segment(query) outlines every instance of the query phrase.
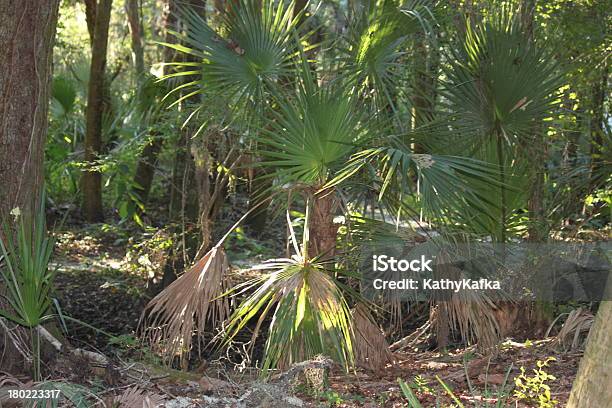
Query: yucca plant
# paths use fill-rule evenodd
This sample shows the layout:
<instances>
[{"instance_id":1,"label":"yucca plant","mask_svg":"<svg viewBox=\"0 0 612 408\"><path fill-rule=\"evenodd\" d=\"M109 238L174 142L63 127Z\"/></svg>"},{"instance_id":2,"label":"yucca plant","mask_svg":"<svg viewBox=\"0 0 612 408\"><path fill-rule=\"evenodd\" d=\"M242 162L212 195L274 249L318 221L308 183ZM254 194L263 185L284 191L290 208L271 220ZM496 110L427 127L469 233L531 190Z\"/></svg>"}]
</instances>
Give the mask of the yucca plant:
<instances>
[{"instance_id":1,"label":"yucca plant","mask_svg":"<svg viewBox=\"0 0 612 408\"><path fill-rule=\"evenodd\" d=\"M50 296L53 285L55 270L49 268L49 262L53 252L54 240L47 235L45 218L44 197L32 215L28 213L22 214L19 208L15 208L12 212L16 222L5 218L2 234L0 238L0 275L6 290L6 298L8 302L8 309L0 309L0 315L30 330L32 343L34 378L39 380L40 372L39 338L36 328L51 317L50 309L52 304Z\"/></svg>"}]
</instances>

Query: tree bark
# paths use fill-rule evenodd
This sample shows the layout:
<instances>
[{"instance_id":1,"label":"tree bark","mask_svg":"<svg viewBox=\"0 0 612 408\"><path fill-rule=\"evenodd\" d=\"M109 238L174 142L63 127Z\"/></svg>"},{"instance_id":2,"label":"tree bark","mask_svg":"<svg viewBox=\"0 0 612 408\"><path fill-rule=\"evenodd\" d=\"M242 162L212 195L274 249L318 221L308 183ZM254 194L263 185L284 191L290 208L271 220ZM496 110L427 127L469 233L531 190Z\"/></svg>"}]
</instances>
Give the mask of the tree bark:
<instances>
[{"instance_id":1,"label":"tree bark","mask_svg":"<svg viewBox=\"0 0 612 408\"><path fill-rule=\"evenodd\" d=\"M144 35L138 0L126 0L125 4L125 8L128 19L131 37L132 56L135 70L139 80L140 80L145 70L144 57L144 50L143 39Z\"/></svg>"},{"instance_id":2,"label":"tree bark","mask_svg":"<svg viewBox=\"0 0 612 408\"><path fill-rule=\"evenodd\" d=\"M84 170L82 177L83 207L85 217L88 222L99 222L103 220L102 193L102 174L92 169L99 157L102 146L102 121L104 109L104 87L108 40L108 34L112 4L112 0L100 0L96 8L95 16L94 35L92 46L92 53L88 91L86 115L85 158L87 166Z\"/></svg>"},{"instance_id":3,"label":"tree bark","mask_svg":"<svg viewBox=\"0 0 612 408\"><path fill-rule=\"evenodd\" d=\"M58 12L59 0L10 0L0 2L0 93L0 217L5 216L15 207L20 207L22 212L35 208L43 182L43 156L47 127L47 117L51 78L52 55Z\"/></svg>"},{"instance_id":4,"label":"tree bark","mask_svg":"<svg viewBox=\"0 0 612 408\"><path fill-rule=\"evenodd\" d=\"M36 209L43 184L44 147L47 131L47 118L52 70L52 54L58 15L59 0L2 0L0 4L0 83L0 219L7 217L13 208L19 207L23 214L30 213ZM0 365L4 371L11 372L19 370L20 353L14 344L4 332L0 337ZM6 307L5 299L0 296L0 308ZM0 283L0 293L5 291ZM19 333L11 327L12 334ZM3 323L5 331L7 326Z\"/></svg>"},{"instance_id":5,"label":"tree bark","mask_svg":"<svg viewBox=\"0 0 612 408\"><path fill-rule=\"evenodd\" d=\"M320 256L324 259L330 259L335 255L336 241L338 230L338 226L333 222L335 208L337 203L335 192L332 190L323 191L316 195L313 193L319 189L317 188L313 191L312 200L312 211L310 215L309 226L309 250L308 257L313 257Z\"/></svg>"},{"instance_id":6,"label":"tree bark","mask_svg":"<svg viewBox=\"0 0 612 408\"><path fill-rule=\"evenodd\" d=\"M608 405L612 399L612 347L612 291L612 279L608 278L606 292L588 337L585 353L581 361L577 375L573 385L567 408L603 407Z\"/></svg>"}]
</instances>

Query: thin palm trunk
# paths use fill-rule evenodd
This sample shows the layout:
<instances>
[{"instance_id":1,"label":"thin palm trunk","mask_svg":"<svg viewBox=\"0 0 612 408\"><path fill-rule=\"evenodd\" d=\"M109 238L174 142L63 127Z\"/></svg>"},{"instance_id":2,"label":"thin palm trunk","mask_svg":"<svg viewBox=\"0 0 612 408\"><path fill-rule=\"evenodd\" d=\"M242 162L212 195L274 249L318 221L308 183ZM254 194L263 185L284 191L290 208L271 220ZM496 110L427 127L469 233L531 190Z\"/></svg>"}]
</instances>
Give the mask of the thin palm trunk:
<instances>
[{"instance_id":1,"label":"thin palm trunk","mask_svg":"<svg viewBox=\"0 0 612 408\"><path fill-rule=\"evenodd\" d=\"M334 213L337 202L336 196L334 190L326 190L315 195L313 191L312 208L309 223L309 234L310 242L309 246L310 250L308 255L311 257L321 256L325 259L331 259L335 254L336 242L338 227L334 222Z\"/></svg>"}]
</instances>

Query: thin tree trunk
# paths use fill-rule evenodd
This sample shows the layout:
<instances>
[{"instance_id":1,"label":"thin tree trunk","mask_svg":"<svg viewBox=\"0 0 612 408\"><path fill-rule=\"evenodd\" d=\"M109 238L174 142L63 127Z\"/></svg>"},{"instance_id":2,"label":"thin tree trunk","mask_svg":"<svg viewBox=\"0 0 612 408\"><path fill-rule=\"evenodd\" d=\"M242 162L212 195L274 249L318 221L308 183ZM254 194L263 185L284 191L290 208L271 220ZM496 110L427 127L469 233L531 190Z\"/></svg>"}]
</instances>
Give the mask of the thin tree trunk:
<instances>
[{"instance_id":1,"label":"thin tree trunk","mask_svg":"<svg viewBox=\"0 0 612 408\"><path fill-rule=\"evenodd\" d=\"M102 174L92 169L98 159L102 146L102 120L104 108L104 87L109 25L112 5L112 0L100 0L96 8L96 14L89 83L86 114L85 161L88 167L84 171L82 177L83 207L85 218L90 222L99 222L103 220L102 193Z\"/></svg>"},{"instance_id":2,"label":"thin tree trunk","mask_svg":"<svg viewBox=\"0 0 612 408\"><path fill-rule=\"evenodd\" d=\"M585 352L580 364L577 376L574 382L567 408L606 407L612 400L612 349L612 279L609 277L606 290L594 323L590 331Z\"/></svg>"},{"instance_id":3,"label":"thin tree trunk","mask_svg":"<svg viewBox=\"0 0 612 408\"><path fill-rule=\"evenodd\" d=\"M311 192L312 196L312 209L309 222L309 257L321 256L326 259L332 258L335 254L336 242L338 227L333 221L335 209L337 202L334 190L327 190L315 195L314 192L318 191L318 187Z\"/></svg>"},{"instance_id":4,"label":"thin tree trunk","mask_svg":"<svg viewBox=\"0 0 612 408\"><path fill-rule=\"evenodd\" d=\"M433 118L434 108L436 96L436 83L437 73L439 66L439 52L431 45L428 49L425 33L420 33L415 40L414 47L415 56L414 60L416 64L413 84L414 90L414 95L412 99L413 128L416 129L430 122ZM415 144L413 149L415 153L425 153L424 147L420 144Z\"/></svg>"},{"instance_id":5,"label":"thin tree trunk","mask_svg":"<svg viewBox=\"0 0 612 408\"><path fill-rule=\"evenodd\" d=\"M592 114L590 127L591 139L590 153L591 155L591 164L589 185L590 191L597 189L606 175L600 173L604 162L602 155L605 131L604 128L604 106L607 93L608 68L607 63L603 68L600 79L594 84L592 92Z\"/></svg>"},{"instance_id":6,"label":"thin tree trunk","mask_svg":"<svg viewBox=\"0 0 612 408\"><path fill-rule=\"evenodd\" d=\"M19 207L22 214L31 213L38 203L43 184L44 147L47 131L47 118L52 70L52 54L58 15L59 0L10 0L0 2L0 85L0 220L6 219L13 208ZM3 332L0 336L0 365L4 371L12 372L17 369L20 358L19 352L9 336ZM5 298L0 295L0 308L7 307ZM0 283L0 293L4 293L4 285ZM7 329L7 325L2 323L3 329ZM10 328L13 334L19 332Z\"/></svg>"},{"instance_id":7,"label":"thin tree trunk","mask_svg":"<svg viewBox=\"0 0 612 408\"><path fill-rule=\"evenodd\" d=\"M30 210L37 201L43 182L43 156L47 127L47 117L51 78L52 53L56 27L59 0L10 0L0 2L0 93L0 216L4 216L15 207L20 207L22 212Z\"/></svg>"},{"instance_id":8,"label":"thin tree trunk","mask_svg":"<svg viewBox=\"0 0 612 408\"><path fill-rule=\"evenodd\" d=\"M132 56L135 70L139 80L140 80L145 70L144 57L144 50L143 39L144 35L138 0L126 0L125 7L126 12L130 29L131 38Z\"/></svg>"}]
</instances>

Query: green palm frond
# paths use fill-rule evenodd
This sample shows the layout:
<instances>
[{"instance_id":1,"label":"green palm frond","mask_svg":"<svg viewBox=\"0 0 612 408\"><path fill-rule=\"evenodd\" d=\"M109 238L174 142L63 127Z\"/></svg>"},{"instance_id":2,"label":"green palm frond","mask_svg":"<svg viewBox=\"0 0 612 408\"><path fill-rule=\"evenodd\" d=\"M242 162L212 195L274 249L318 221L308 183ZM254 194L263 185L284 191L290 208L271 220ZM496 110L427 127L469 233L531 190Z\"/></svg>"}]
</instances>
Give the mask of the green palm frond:
<instances>
[{"instance_id":1,"label":"green palm frond","mask_svg":"<svg viewBox=\"0 0 612 408\"><path fill-rule=\"evenodd\" d=\"M420 32L430 32L435 22L435 11L434 2L427 0L413 0L401 5L393 0L383 0L376 2L371 2L369 7L364 8L357 16L349 29L345 47L340 47L341 55L337 61L339 65L340 77L351 83L356 85L361 92L366 94L373 89L376 106L394 106L397 93L398 84L402 79L405 70L400 60L401 56L405 54L403 47L412 34Z\"/></svg>"},{"instance_id":2,"label":"green palm frond","mask_svg":"<svg viewBox=\"0 0 612 408\"><path fill-rule=\"evenodd\" d=\"M186 25L185 33L172 33L182 42L178 44L163 44L176 50L180 53L190 55L190 61L166 62L177 70L163 77L165 79L182 77L186 80L170 92L175 92L181 90L184 94L177 102L198 94L217 94L221 92L226 100L234 102L238 107L245 103L259 103L264 101L266 87L287 75L297 53L297 46L302 39L297 37L297 28L301 20L299 15L293 16L293 3L287 4L270 0L241 0L231 3L230 8L221 15L221 27L217 30L213 29L202 16L192 9L181 8L181 17Z\"/></svg>"},{"instance_id":3,"label":"green palm frond","mask_svg":"<svg viewBox=\"0 0 612 408\"><path fill-rule=\"evenodd\" d=\"M4 220L3 234L4 238L0 239L0 275L7 289L7 299L11 310L0 310L0 315L25 327L33 328L40 324L50 314L51 302L50 296L55 271L49 269L49 262L53 252L54 240L47 236L45 220L44 198L33 216L29 214L21 215L18 209L12 211L19 220L15 224L14 229L9 226L8 220Z\"/></svg>"},{"instance_id":4,"label":"green palm frond","mask_svg":"<svg viewBox=\"0 0 612 408\"><path fill-rule=\"evenodd\" d=\"M61 118L72 112L75 106L77 91L74 82L65 76L59 76L54 78L52 84L50 111L53 118Z\"/></svg>"},{"instance_id":5,"label":"green palm frond","mask_svg":"<svg viewBox=\"0 0 612 408\"><path fill-rule=\"evenodd\" d=\"M339 168L354 150L357 142L366 136L368 130L364 123L361 110L357 107L356 102L344 86L334 83L330 83L320 86L305 61L303 61L296 95L292 96L281 95L277 97L278 109L270 113L270 118L260 131L261 135L258 139L264 159L261 165L274 167L277 175L285 182L299 182L320 186L328 180L335 169Z\"/></svg>"},{"instance_id":6,"label":"green palm frond","mask_svg":"<svg viewBox=\"0 0 612 408\"><path fill-rule=\"evenodd\" d=\"M556 91L562 84L557 65L551 53L528 39L524 32L519 16L509 8L504 8L490 15L489 19L481 23L473 23L468 20L465 37L459 46L453 49L450 56L452 63L445 67L445 73L448 79L444 95L448 100L451 111L460 119L454 123L453 131L465 133L476 133L487 139L497 133L508 143L533 131L533 123L546 117L557 99Z\"/></svg>"},{"instance_id":7,"label":"green palm frond","mask_svg":"<svg viewBox=\"0 0 612 408\"><path fill-rule=\"evenodd\" d=\"M378 200L382 201L391 198L396 202L396 210L407 210L401 201L414 193L419 201L419 205L432 219L456 219L458 215L463 215L463 223L468 223L475 220L472 215L480 214L480 210L488 209L495 205L478 187L500 185L496 178L497 168L489 163L466 157L443 155L416 154L397 137L389 137L383 146L365 148L355 154L328 184L328 187L336 186L364 171L374 179L368 185L378 185ZM418 208L413 208L412 214L417 212Z\"/></svg>"},{"instance_id":8,"label":"green palm frond","mask_svg":"<svg viewBox=\"0 0 612 408\"><path fill-rule=\"evenodd\" d=\"M293 246L298 252L291 258L269 260L253 269L270 271L262 276L235 287L233 291L239 294L251 293L237 308L229 319L226 334L226 342L231 341L254 317L259 316L253 337L257 337L262 324L272 310L273 315L265 348L265 352L262 369L265 374L271 368L286 367L322 354L331 357L348 369L354 366L352 317L343 290L339 282L329 273L327 265L307 255L307 231L304 245L300 248L292 234Z\"/></svg>"}]
</instances>

